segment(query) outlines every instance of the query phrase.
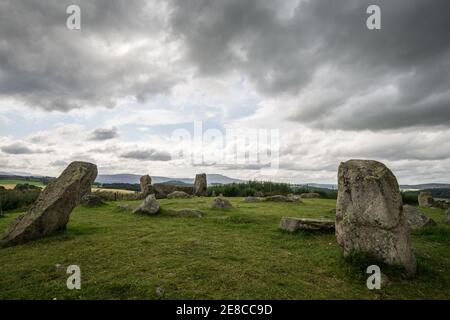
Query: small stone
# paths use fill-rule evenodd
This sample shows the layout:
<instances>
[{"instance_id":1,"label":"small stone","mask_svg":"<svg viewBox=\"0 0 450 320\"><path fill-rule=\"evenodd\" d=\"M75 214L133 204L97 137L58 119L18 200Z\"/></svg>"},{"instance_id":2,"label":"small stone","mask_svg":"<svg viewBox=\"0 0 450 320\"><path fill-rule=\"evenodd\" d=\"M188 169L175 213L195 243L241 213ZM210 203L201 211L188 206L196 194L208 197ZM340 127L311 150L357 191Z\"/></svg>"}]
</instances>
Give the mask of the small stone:
<instances>
[{"instance_id":1,"label":"small stone","mask_svg":"<svg viewBox=\"0 0 450 320\"><path fill-rule=\"evenodd\" d=\"M154 194L148 195L145 199L145 200L132 212L138 214L153 215L157 214L160 210L159 202L156 199Z\"/></svg>"},{"instance_id":2,"label":"small stone","mask_svg":"<svg viewBox=\"0 0 450 320\"><path fill-rule=\"evenodd\" d=\"M219 209L229 209L233 207L229 200L226 199L221 197L216 197L215 199L214 197L212 204L212 208Z\"/></svg>"},{"instance_id":3,"label":"small stone","mask_svg":"<svg viewBox=\"0 0 450 320\"><path fill-rule=\"evenodd\" d=\"M87 194L82 197L80 202L82 205L91 207L100 206L105 204L102 199L102 198L97 195L90 193L88 194Z\"/></svg>"},{"instance_id":4,"label":"small stone","mask_svg":"<svg viewBox=\"0 0 450 320\"><path fill-rule=\"evenodd\" d=\"M335 221L331 220L318 219L298 218L292 218L286 217L281 219L280 224L280 229L290 232L296 232L300 230L323 231L333 231L335 227Z\"/></svg>"},{"instance_id":5,"label":"small stone","mask_svg":"<svg viewBox=\"0 0 450 320\"><path fill-rule=\"evenodd\" d=\"M418 196L418 202L420 207L432 207L434 204L434 200L432 194L429 192L420 192Z\"/></svg>"},{"instance_id":6,"label":"small stone","mask_svg":"<svg viewBox=\"0 0 450 320\"><path fill-rule=\"evenodd\" d=\"M158 298L162 298L164 295L165 291L163 286L158 286L155 291L156 295Z\"/></svg>"},{"instance_id":7,"label":"small stone","mask_svg":"<svg viewBox=\"0 0 450 320\"><path fill-rule=\"evenodd\" d=\"M60 264L56 264L55 267L55 271L59 273L60 272L61 272L65 271L62 265Z\"/></svg>"},{"instance_id":8,"label":"small stone","mask_svg":"<svg viewBox=\"0 0 450 320\"><path fill-rule=\"evenodd\" d=\"M270 196L265 198L265 201L276 202L301 202L301 200L297 199L297 200L291 197L280 195L273 195L275 196Z\"/></svg>"},{"instance_id":9,"label":"small stone","mask_svg":"<svg viewBox=\"0 0 450 320\"><path fill-rule=\"evenodd\" d=\"M406 219L408 226L411 230L414 230L419 229L424 227L435 226L436 222L427 216L423 213L416 207L409 205L404 205L403 208L403 214Z\"/></svg>"}]
</instances>

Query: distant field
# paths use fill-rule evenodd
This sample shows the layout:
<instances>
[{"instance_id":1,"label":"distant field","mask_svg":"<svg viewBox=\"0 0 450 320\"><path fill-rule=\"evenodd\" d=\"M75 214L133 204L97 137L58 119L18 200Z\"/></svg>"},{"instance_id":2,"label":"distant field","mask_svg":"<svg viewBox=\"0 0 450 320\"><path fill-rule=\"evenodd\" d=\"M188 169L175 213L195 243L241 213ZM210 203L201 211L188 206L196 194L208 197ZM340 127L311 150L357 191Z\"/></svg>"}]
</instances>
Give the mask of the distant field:
<instances>
[{"instance_id":1,"label":"distant field","mask_svg":"<svg viewBox=\"0 0 450 320\"><path fill-rule=\"evenodd\" d=\"M23 184L28 183L26 184L34 185L40 187L44 187L44 185L42 182L38 181L29 181L17 179L0 179L0 186L4 186L7 189L14 189L14 187L18 184Z\"/></svg>"},{"instance_id":2,"label":"distant field","mask_svg":"<svg viewBox=\"0 0 450 320\"><path fill-rule=\"evenodd\" d=\"M343 258L341 249L337 244L334 234L306 233L288 234L277 229L282 216L325 218L334 218L335 200L307 199L302 203L245 203L242 198L229 198L235 207L228 211L210 209L211 198L193 198L187 199L159 200L164 212L156 216L135 215L117 208L117 203L138 205L140 201L126 202L110 202L105 206L94 208L79 206L75 209L65 232L19 246L0 249L0 299L231 299L450 299L450 227L442 223L444 215L441 209L425 209L426 213L439 224L416 232L411 237L418 263L418 275L410 280L399 270L382 266L382 271L388 275L391 283L380 290L369 291L366 286L368 261L349 262ZM67 275L64 269L73 264L81 266L82 290L67 290L66 285ZM179 218L170 216L166 210L176 208L196 208L205 212L204 218ZM18 213L8 213L0 221L0 232L4 231ZM156 288L164 288L164 294L160 298L156 293ZM63 265L59 272L55 267L56 263Z\"/></svg>"},{"instance_id":3,"label":"distant field","mask_svg":"<svg viewBox=\"0 0 450 320\"><path fill-rule=\"evenodd\" d=\"M2 186L6 188L7 189L14 189L14 187L18 184L23 184L28 183L26 184L34 185L40 187L45 187L44 184L39 181L29 181L17 179L0 179L0 186ZM92 188L92 191L102 191L109 192L130 193L136 193L133 191L120 189L116 189L96 188Z\"/></svg>"},{"instance_id":4,"label":"distant field","mask_svg":"<svg viewBox=\"0 0 450 320\"><path fill-rule=\"evenodd\" d=\"M111 192L115 193L116 192L120 193L133 194L136 192L134 191L127 190L121 189L117 189L99 188L92 188L92 190L93 192L98 191L107 192Z\"/></svg>"}]
</instances>

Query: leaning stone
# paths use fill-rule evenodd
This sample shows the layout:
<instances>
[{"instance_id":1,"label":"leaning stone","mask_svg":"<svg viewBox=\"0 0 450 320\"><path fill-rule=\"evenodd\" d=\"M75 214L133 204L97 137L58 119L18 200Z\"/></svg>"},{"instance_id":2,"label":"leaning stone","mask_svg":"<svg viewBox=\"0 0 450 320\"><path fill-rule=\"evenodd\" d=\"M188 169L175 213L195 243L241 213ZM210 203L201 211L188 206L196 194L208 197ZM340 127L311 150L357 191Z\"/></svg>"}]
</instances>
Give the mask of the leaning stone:
<instances>
[{"instance_id":1,"label":"leaning stone","mask_svg":"<svg viewBox=\"0 0 450 320\"><path fill-rule=\"evenodd\" d=\"M229 200L226 199L221 197L216 197L215 199L214 197L212 204L212 208L219 209L229 209L233 207Z\"/></svg>"},{"instance_id":2,"label":"leaning stone","mask_svg":"<svg viewBox=\"0 0 450 320\"><path fill-rule=\"evenodd\" d=\"M145 200L132 212L138 214L153 215L157 214L159 212L160 208L159 202L156 199L154 193L150 195L145 198Z\"/></svg>"},{"instance_id":3,"label":"leaning stone","mask_svg":"<svg viewBox=\"0 0 450 320\"><path fill-rule=\"evenodd\" d=\"M408 226L411 230L414 230L419 229L423 227L434 226L436 225L436 222L424 214L416 207L409 205L404 205L403 208L403 215L405 216Z\"/></svg>"},{"instance_id":4,"label":"leaning stone","mask_svg":"<svg viewBox=\"0 0 450 320\"><path fill-rule=\"evenodd\" d=\"M300 196L300 198L305 199L320 198L320 194L316 193L302 193Z\"/></svg>"},{"instance_id":5,"label":"leaning stone","mask_svg":"<svg viewBox=\"0 0 450 320\"><path fill-rule=\"evenodd\" d=\"M336 236L338 244L343 248L345 257L353 252L364 252L389 264L403 266L411 274L416 272L416 260L412 250L409 238L409 229L405 218L402 213L402 199L398 183L392 172L382 163L369 160L351 160L340 164L338 176L338 191L336 219Z\"/></svg>"},{"instance_id":6,"label":"leaning stone","mask_svg":"<svg viewBox=\"0 0 450 320\"><path fill-rule=\"evenodd\" d=\"M190 197L192 196L187 193L182 191L175 191L167 195L167 198L170 199L189 198L192 198Z\"/></svg>"},{"instance_id":7,"label":"leaning stone","mask_svg":"<svg viewBox=\"0 0 450 320\"><path fill-rule=\"evenodd\" d=\"M296 232L300 230L321 231L331 231L335 229L335 221L331 220L314 219L300 218L282 218L280 222L280 229L290 232Z\"/></svg>"},{"instance_id":8,"label":"leaning stone","mask_svg":"<svg viewBox=\"0 0 450 320\"><path fill-rule=\"evenodd\" d=\"M72 162L57 179L52 181L41 193L36 201L28 212L24 215L20 216L13 221L5 235L1 241L1 245L13 245L40 238L59 230L65 229L66 225L69 221L70 215L72 211L86 193L90 192L92 183L95 181L97 174L97 168L94 164L83 162Z\"/></svg>"},{"instance_id":9,"label":"leaning stone","mask_svg":"<svg viewBox=\"0 0 450 320\"><path fill-rule=\"evenodd\" d=\"M201 211L193 209L183 209L179 210L168 210L168 214L172 216L181 217L195 217L200 218L204 215Z\"/></svg>"},{"instance_id":10,"label":"leaning stone","mask_svg":"<svg viewBox=\"0 0 450 320\"><path fill-rule=\"evenodd\" d=\"M194 195L199 196L206 196L207 194L207 177L205 173L201 174L197 174L195 178L194 187Z\"/></svg>"},{"instance_id":11,"label":"leaning stone","mask_svg":"<svg viewBox=\"0 0 450 320\"><path fill-rule=\"evenodd\" d=\"M434 200L432 194L429 192L420 192L418 196L418 202L420 207L432 207L434 204Z\"/></svg>"}]
</instances>

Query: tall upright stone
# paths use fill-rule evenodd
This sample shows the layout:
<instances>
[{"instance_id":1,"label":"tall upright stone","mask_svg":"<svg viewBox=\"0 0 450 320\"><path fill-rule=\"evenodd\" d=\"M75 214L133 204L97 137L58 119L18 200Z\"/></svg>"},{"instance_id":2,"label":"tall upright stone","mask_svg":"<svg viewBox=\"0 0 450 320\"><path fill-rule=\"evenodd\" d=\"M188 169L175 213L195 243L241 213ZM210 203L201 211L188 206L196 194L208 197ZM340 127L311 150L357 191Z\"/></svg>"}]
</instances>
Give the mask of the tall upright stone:
<instances>
[{"instance_id":1,"label":"tall upright stone","mask_svg":"<svg viewBox=\"0 0 450 320\"><path fill-rule=\"evenodd\" d=\"M420 207L432 207L434 204L434 200L432 194L429 192L420 192L418 196L418 202Z\"/></svg>"},{"instance_id":2,"label":"tall upright stone","mask_svg":"<svg viewBox=\"0 0 450 320\"><path fill-rule=\"evenodd\" d=\"M194 195L199 196L206 196L207 194L207 177L205 173L201 173L203 174L197 174L195 178L194 187Z\"/></svg>"},{"instance_id":3,"label":"tall upright stone","mask_svg":"<svg viewBox=\"0 0 450 320\"><path fill-rule=\"evenodd\" d=\"M71 212L85 194L89 193L94 182L97 176L97 168L94 164L83 162L72 162L57 179L53 181L43 190L38 198L29 211L25 214L20 216L13 221L5 235L1 241L1 245L14 245L43 237L51 233L65 228L69 220Z\"/></svg>"},{"instance_id":4,"label":"tall upright stone","mask_svg":"<svg viewBox=\"0 0 450 320\"><path fill-rule=\"evenodd\" d=\"M152 180L150 176L149 175L145 175L140 178L140 184L141 192L140 196L143 198L146 198L149 194L153 193L152 188Z\"/></svg>"},{"instance_id":5,"label":"tall upright stone","mask_svg":"<svg viewBox=\"0 0 450 320\"><path fill-rule=\"evenodd\" d=\"M364 252L389 264L403 266L411 274L416 273L416 260L411 247L409 237L409 230L402 209L402 199L398 183L392 172L382 163L370 160L351 160L340 164L338 175L338 195L336 213L336 236L338 244L343 248L345 256L355 252Z\"/></svg>"}]
</instances>

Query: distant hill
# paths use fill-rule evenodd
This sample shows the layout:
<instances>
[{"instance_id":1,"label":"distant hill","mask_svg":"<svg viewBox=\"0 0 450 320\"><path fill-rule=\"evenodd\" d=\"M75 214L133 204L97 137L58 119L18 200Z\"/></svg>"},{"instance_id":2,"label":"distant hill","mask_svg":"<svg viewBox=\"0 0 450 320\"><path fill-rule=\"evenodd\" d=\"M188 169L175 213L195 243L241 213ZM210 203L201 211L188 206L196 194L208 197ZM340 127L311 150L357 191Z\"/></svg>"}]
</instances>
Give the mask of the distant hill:
<instances>
[{"instance_id":1,"label":"distant hill","mask_svg":"<svg viewBox=\"0 0 450 320\"><path fill-rule=\"evenodd\" d=\"M141 175L129 174L115 174L113 175L99 175L96 180L97 183L118 183L139 184ZM194 178L180 178L157 176L151 176L152 180L152 183L165 183L169 182L172 184L176 183L181 184L194 184ZM223 175L217 174L207 174L207 180L208 184L225 184L242 182L244 180L234 179Z\"/></svg>"},{"instance_id":2,"label":"distant hill","mask_svg":"<svg viewBox=\"0 0 450 320\"><path fill-rule=\"evenodd\" d=\"M450 188L450 184L440 183L430 183L428 184L407 185L400 185L400 188L403 190L415 190L434 189L445 189Z\"/></svg>"}]
</instances>

